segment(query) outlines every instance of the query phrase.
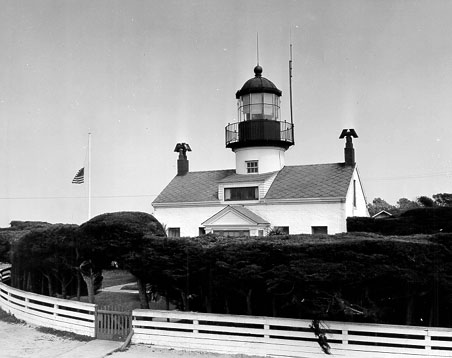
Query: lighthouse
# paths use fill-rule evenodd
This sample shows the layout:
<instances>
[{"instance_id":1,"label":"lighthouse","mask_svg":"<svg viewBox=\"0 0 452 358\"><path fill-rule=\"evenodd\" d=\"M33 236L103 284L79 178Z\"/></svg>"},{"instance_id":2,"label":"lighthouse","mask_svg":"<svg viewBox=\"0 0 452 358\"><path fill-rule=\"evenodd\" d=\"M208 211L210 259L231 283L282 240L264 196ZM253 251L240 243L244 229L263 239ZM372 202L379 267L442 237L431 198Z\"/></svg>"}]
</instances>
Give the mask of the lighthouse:
<instances>
[{"instance_id":1,"label":"lighthouse","mask_svg":"<svg viewBox=\"0 0 452 358\"><path fill-rule=\"evenodd\" d=\"M238 116L238 122L228 124L225 129L225 137L226 147L231 149L236 155L236 174L262 174L281 170L285 165L285 151L294 144L294 127L292 122L283 121L281 117L280 104L282 93L271 81L262 76L263 69L258 64L254 69L255 76L247 81L236 93Z\"/></svg>"},{"instance_id":2,"label":"lighthouse","mask_svg":"<svg viewBox=\"0 0 452 358\"><path fill-rule=\"evenodd\" d=\"M281 103L282 93L273 82L262 76L263 70L259 63L254 69L254 76L243 84L236 94L238 117L236 122L228 124L225 129L225 144L235 155L235 168L220 168L213 170L190 171L187 154L191 149L187 143L177 143L174 151L178 153L177 174L152 203L155 217L167 225L168 235L174 237L203 235L209 233L217 234L227 237L265 236L273 231L288 234L334 234L347 231L347 216L369 216L366 199L356 164L353 140L357 135L355 129L344 129L339 138L346 138L344 162L285 165L285 153L294 143L294 127L292 117L291 89L289 93L290 113L286 121L281 114ZM291 62L289 62L289 90L291 87Z\"/></svg>"}]
</instances>

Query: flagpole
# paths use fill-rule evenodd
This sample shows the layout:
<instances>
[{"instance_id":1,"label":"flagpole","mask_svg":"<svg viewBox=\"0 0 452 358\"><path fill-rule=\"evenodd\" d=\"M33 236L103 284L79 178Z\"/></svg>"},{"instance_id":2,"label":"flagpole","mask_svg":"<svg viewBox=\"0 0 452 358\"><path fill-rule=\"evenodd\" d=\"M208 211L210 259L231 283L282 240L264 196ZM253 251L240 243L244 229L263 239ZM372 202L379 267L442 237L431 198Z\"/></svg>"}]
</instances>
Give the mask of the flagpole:
<instances>
[{"instance_id":1,"label":"flagpole","mask_svg":"<svg viewBox=\"0 0 452 358\"><path fill-rule=\"evenodd\" d=\"M88 136L88 184L88 220L92 219L91 218L91 134L89 131Z\"/></svg>"}]
</instances>

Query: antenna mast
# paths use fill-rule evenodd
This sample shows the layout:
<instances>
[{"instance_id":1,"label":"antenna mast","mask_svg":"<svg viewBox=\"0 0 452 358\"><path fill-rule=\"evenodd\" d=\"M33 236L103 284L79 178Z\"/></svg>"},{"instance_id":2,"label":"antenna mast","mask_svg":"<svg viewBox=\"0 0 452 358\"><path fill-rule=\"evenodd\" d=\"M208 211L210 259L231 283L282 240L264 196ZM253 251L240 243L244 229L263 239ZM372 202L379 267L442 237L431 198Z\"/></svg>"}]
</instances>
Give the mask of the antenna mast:
<instances>
[{"instance_id":1,"label":"antenna mast","mask_svg":"<svg viewBox=\"0 0 452 358\"><path fill-rule=\"evenodd\" d=\"M257 64L259 67L259 40L258 31L257 34Z\"/></svg>"},{"instance_id":2,"label":"antenna mast","mask_svg":"<svg viewBox=\"0 0 452 358\"><path fill-rule=\"evenodd\" d=\"M293 106L292 101L293 103L292 92L292 43L290 43L290 50L289 69L289 94L290 100L290 118L292 126L292 140L294 143L294 137L293 118Z\"/></svg>"}]
</instances>

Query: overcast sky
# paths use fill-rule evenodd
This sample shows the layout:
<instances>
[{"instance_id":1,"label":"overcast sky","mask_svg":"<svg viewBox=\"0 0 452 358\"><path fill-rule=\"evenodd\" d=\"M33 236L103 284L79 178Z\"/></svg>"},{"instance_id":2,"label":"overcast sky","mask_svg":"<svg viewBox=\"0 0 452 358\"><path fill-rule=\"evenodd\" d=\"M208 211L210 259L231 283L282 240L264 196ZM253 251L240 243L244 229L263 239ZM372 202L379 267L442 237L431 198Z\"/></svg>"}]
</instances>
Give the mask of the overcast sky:
<instances>
[{"instance_id":1,"label":"overcast sky","mask_svg":"<svg viewBox=\"0 0 452 358\"><path fill-rule=\"evenodd\" d=\"M188 142L193 151L189 153L190 171L235 168L234 154L224 144L224 126L237 120L235 92L250 78L257 61L256 37L259 33L259 58L264 75L282 90L282 117L289 121L288 61L290 38L293 44L293 83L295 143L286 153L286 165L343 162L344 141L338 139L342 128L354 128L360 137L354 141L358 166L368 201L380 196L392 204L402 197L414 199L418 196L452 191L452 1L318 1L223 1L192 1L0 0L0 165L0 227L7 227L12 220L40 220L55 223L82 223L88 219L87 186L71 184L74 175L86 162L88 132L92 132L92 214L126 210L152 212L151 202L175 175L177 156L173 151L177 142Z\"/></svg>"}]
</instances>

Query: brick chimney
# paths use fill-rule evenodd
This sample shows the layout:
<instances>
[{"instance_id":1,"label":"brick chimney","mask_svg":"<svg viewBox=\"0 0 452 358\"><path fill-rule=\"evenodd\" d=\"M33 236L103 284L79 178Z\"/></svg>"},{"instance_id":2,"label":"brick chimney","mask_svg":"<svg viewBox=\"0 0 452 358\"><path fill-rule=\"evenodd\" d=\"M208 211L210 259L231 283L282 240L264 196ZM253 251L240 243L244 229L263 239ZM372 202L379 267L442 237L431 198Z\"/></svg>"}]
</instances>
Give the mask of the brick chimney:
<instances>
[{"instance_id":1,"label":"brick chimney","mask_svg":"<svg viewBox=\"0 0 452 358\"><path fill-rule=\"evenodd\" d=\"M178 176L182 176L188 173L189 171L189 162L187 158L186 152L191 150L190 146L186 143L177 143L174 152L178 152L179 154L177 162L177 174Z\"/></svg>"},{"instance_id":2,"label":"brick chimney","mask_svg":"<svg viewBox=\"0 0 452 358\"><path fill-rule=\"evenodd\" d=\"M348 165L354 165L355 163L355 153L353 145L353 139L351 138L358 138L358 136L355 130L353 129L343 129L339 138L340 139L346 138L346 144L344 150L345 164Z\"/></svg>"}]
</instances>

